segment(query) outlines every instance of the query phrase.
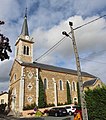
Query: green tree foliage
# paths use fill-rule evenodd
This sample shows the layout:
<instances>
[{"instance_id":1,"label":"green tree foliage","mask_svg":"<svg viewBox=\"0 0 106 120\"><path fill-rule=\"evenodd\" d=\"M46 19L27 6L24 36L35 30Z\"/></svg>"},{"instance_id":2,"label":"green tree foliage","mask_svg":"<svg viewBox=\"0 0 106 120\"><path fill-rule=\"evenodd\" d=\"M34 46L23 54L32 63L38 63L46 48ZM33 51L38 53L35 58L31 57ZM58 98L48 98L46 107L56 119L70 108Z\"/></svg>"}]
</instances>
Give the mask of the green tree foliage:
<instances>
[{"instance_id":1,"label":"green tree foliage","mask_svg":"<svg viewBox=\"0 0 106 120\"><path fill-rule=\"evenodd\" d=\"M67 103L70 104L72 103L71 99L70 88L68 81L67 80L67 85L66 83L67 89Z\"/></svg>"},{"instance_id":2,"label":"green tree foliage","mask_svg":"<svg viewBox=\"0 0 106 120\"><path fill-rule=\"evenodd\" d=\"M38 106L39 108L43 108L46 107L46 97L44 88L42 78L41 80L41 76L39 76L39 93L38 102Z\"/></svg>"},{"instance_id":3,"label":"green tree foliage","mask_svg":"<svg viewBox=\"0 0 106 120\"><path fill-rule=\"evenodd\" d=\"M88 113L89 119L90 120L106 120L106 88L104 87L102 88L95 89L93 90L89 90L85 92L85 96L86 100Z\"/></svg>"},{"instance_id":4,"label":"green tree foliage","mask_svg":"<svg viewBox=\"0 0 106 120\"><path fill-rule=\"evenodd\" d=\"M9 44L9 39L2 34L0 32L0 57L1 61L6 60L4 59L9 59L8 52L12 52L11 48ZM0 25L4 24L4 21L0 21Z\"/></svg>"}]
</instances>

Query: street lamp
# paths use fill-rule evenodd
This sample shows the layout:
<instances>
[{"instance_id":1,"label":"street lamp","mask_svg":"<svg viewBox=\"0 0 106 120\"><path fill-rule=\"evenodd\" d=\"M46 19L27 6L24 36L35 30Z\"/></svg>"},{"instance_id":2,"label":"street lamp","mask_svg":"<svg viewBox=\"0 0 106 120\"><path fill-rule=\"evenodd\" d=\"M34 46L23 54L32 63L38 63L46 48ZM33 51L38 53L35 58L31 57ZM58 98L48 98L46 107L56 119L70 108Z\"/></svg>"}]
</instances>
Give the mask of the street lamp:
<instances>
[{"instance_id":1,"label":"street lamp","mask_svg":"<svg viewBox=\"0 0 106 120\"><path fill-rule=\"evenodd\" d=\"M72 38L73 47L76 60L77 71L78 79L79 90L80 94L80 98L81 104L82 114L83 120L88 120L88 116L87 111L85 98L83 86L83 84L81 72L80 62L78 52L76 43L74 35L74 31L72 25L73 27L73 23L71 22L69 22L69 23L71 30L72 37L70 37L70 36L67 32L63 31L62 34L65 35L65 36L70 38L71 40Z\"/></svg>"}]
</instances>

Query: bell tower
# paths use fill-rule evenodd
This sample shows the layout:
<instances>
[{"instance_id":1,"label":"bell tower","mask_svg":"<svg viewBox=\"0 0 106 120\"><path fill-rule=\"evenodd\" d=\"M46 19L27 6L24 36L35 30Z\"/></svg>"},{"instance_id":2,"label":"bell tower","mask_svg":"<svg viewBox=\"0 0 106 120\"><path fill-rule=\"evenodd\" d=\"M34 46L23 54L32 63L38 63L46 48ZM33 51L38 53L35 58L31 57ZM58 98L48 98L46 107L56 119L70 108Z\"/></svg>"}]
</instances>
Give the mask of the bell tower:
<instances>
[{"instance_id":1,"label":"bell tower","mask_svg":"<svg viewBox=\"0 0 106 120\"><path fill-rule=\"evenodd\" d=\"M15 51L15 59L16 59L22 62L29 62L27 63L31 62L29 63L33 62L33 43L34 43L31 39L29 35L28 29L27 18L27 10L26 8L25 17L24 15L24 20L22 28L21 33L18 38L15 45L16 46Z\"/></svg>"}]
</instances>

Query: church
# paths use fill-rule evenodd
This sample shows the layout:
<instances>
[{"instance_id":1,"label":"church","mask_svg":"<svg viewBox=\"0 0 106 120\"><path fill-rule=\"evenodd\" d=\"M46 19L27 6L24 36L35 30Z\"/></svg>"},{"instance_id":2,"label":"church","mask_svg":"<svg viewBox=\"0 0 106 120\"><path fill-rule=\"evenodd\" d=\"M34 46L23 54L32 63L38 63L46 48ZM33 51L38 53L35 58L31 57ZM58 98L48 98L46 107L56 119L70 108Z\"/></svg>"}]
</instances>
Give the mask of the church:
<instances>
[{"instance_id":1,"label":"church","mask_svg":"<svg viewBox=\"0 0 106 120\"><path fill-rule=\"evenodd\" d=\"M25 15L23 24L22 28L21 33L17 39L15 45L15 56L14 60L10 73L9 95L9 105L11 109L19 112L22 112L25 106L30 105L34 103L36 103L37 106L38 104L39 92L39 76L41 77L43 85L45 90L46 98L46 103L49 104L53 104L56 106L60 103L64 104L67 103L67 82L68 84L70 89L69 90L71 98L72 103L78 102L77 84L78 80L77 71L75 70L64 68L54 66L50 65L33 62L33 45L34 43L30 37L28 30L27 15ZM85 72L82 72L82 76L83 84L85 81L85 84L88 88L87 83L92 83L92 80L94 86L99 86L101 85L101 81L95 76ZM91 85L92 87L92 84L90 84Z\"/></svg>"}]
</instances>

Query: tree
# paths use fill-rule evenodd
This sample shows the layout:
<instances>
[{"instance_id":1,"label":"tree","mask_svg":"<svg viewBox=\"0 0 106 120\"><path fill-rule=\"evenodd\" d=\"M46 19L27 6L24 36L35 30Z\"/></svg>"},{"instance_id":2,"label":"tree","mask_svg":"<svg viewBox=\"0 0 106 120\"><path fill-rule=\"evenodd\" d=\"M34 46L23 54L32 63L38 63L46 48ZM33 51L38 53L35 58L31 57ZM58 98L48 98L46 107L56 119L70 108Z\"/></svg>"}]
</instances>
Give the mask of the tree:
<instances>
[{"instance_id":1,"label":"tree","mask_svg":"<svg viewBox=\"0 0 106 120\"><path fill-rule=\"evenodd\" d=\"M89 116L89 120L106 120L106 88L104 87L102 88L98 88L93 90L89 90L85 92L85 96L87 105L88 115Z\"/></svg>"},{"instance_id":2,"label":"tree","mask_svg":"<svg viewBox=\"0 0 106 120\"><path fill-rule=\"evenodd\" d=\"M67 85L66 83L67 89L67 103L70 104L72 103L71 99L70 88L68 81L67 80Z\"/></svg>"},{"instance_id":3,"label":"tree","mask_svg":"<svg viewBox=\"0 0 106 120\"><path fill-rule=\"evenodd\" d=\"M11 48L9 44L9 39L2 34L0 32L0 57L1 61L6 60L4 59L9 59L9 57L7 51L10 52L12 52ZM0 25L4 24L4 21L0 21Z\"/></svg>"},{"instance_id":4,"label":"tree","mask_svg":"<svg viewBox=\"0 0 106 120\"><path fill-rule=\"evenodd\" d=\"M44 87L43 82L40 75L39 76L39 93L38 102L38 106L39 108L43 108L46 107L46 97Z\"/></svg>"}]
</instances>

